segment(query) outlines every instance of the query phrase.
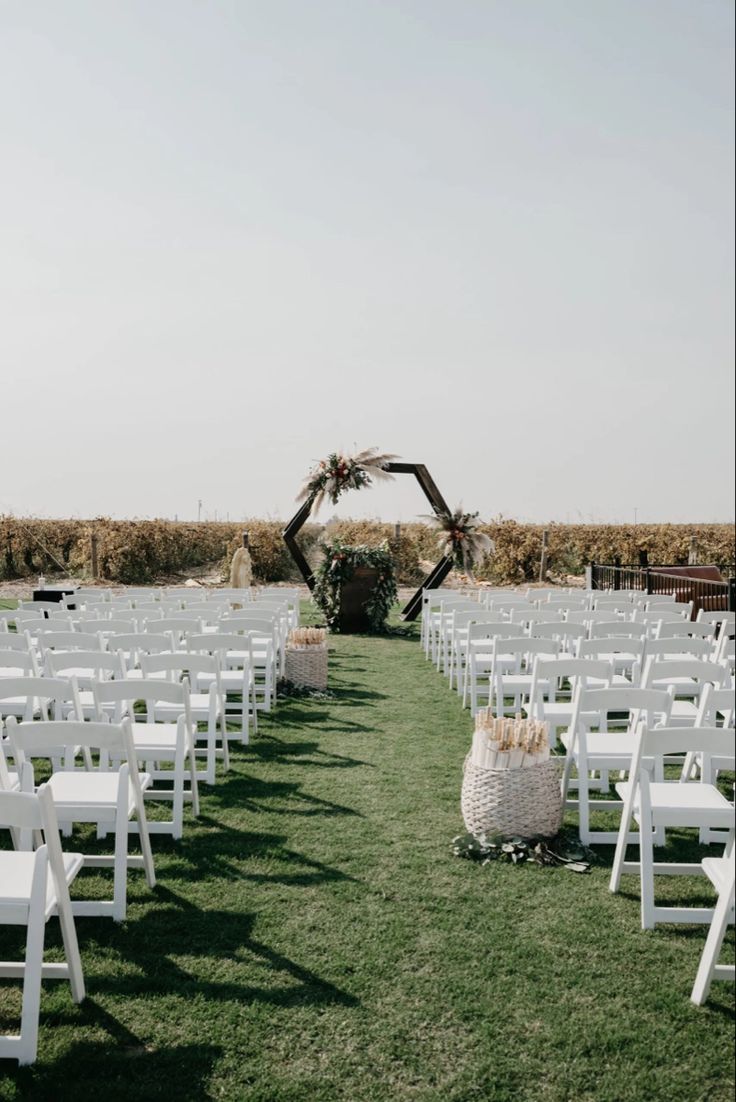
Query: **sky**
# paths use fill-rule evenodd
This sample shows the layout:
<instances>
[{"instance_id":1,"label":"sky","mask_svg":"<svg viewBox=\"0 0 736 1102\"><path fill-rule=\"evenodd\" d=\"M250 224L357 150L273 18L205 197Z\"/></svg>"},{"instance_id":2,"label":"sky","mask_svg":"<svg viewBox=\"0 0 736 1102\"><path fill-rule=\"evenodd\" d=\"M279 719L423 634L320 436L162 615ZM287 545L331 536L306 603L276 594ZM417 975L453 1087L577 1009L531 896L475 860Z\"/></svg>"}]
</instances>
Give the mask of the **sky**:
<instances>
[{"instance_id":1,"label":"sky","mask_svg":"<svg viewBox=\"0 0 736 1102\"><path fill-rule=\"evenodd\" d=\"M330 451L378 447L427 466L450 505L530 521L724 521L734 519L733 319L733 3L729 0L112 0L0 0L0 511L18 515L210 518L289 517L306 470ZM430 510L412 478L345 496L335 513L407 521Z\"/></svg>"}]
</instances>

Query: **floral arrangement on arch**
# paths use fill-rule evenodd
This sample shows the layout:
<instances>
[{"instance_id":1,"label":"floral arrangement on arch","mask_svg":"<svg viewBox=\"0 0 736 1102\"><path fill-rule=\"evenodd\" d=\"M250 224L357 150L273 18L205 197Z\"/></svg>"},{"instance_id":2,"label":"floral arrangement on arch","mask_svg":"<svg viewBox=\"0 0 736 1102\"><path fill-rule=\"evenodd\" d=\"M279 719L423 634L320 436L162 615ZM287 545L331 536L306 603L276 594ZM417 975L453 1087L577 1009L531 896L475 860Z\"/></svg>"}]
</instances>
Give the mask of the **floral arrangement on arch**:
<instances>
[{"instance_id":1,"label":"floral arrangement on arch","mask_svg":"<svg viewBox=\"0 0 736 1102\"><path fill-rule=\"evenodd\" d=\"M442 554L452 559L456 567L471 575L474 567L478 565L486 554L492 553L495 549L493 541L484 533L480 531L479 513L464 512L462 506L458 506L452 513L443 513L425 516L438 532L437 544Z\"/></svg>"},{"instance_id":2,"label":"floral arrangement on arch","mask_svg":"<svg viewBox=\"0 0 736 1102\"><path fill-rule=\"evenodd\" d=\"M374 446L350 457L338 452L331 453L327 458L321 461L310 471L296 500L301 501L311 500L314 512L318 511L327 497L334 506L344 491L351 489L360 489L370 485L374 479L392 479L393 475L384 469L397 456L387 453L381 454Z\"/></svg>"},{"instance_id":3,"label":"floral arrangement on arch","mask_svg":"<svg viewBox=\"0 0 736 1102\"><path fill-rule=\"evenodd\" d=\"M349 545L337 537L319 545L324 556L314 575L313 599L325 616L328 626L333 630L339 630L340 603L343 584L352 578L357 568L363 566L374 568L377 572L376 584L364 606L372 632L382 632L386 630L386 621L390 611L398 596L394 564L387 542L375 547L364 545Z\"/></svg>"}]
</instances>

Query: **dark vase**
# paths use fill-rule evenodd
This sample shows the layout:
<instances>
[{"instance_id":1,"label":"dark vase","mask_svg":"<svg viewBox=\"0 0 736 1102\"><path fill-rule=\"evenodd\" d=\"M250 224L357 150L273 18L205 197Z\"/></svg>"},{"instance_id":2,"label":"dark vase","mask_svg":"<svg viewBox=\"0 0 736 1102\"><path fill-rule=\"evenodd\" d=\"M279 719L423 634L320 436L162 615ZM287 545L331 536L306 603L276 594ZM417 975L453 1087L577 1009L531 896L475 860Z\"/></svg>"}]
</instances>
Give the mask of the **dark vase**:
<instances>
[{"instance_id":1,"label":"dark vase","mask_svg":"<svg viewBox=\"0 0 736 1102\"><path fill-rule=\"evenodd\" d=\"M355 569L352 578L342 584L340 602L340 612L338 620L339 630L344 633L359 633L371 631L371 626L364 606L376 585L378 574L377 569L369 566L360 566Z\"/></svg>"}]
</instances>

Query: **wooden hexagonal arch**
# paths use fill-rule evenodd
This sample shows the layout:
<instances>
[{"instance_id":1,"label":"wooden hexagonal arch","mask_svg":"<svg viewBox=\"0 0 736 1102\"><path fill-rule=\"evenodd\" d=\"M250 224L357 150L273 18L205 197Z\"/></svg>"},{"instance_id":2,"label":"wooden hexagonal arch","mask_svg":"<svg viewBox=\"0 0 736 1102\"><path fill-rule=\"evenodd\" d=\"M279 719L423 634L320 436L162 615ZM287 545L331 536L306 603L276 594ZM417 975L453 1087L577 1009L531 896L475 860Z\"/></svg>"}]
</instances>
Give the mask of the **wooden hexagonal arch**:
<instances>
[{"instance_id":1,"label":"wooden hexagonal arch","mask_svg":"<svg viewBox=\"0 0 736 1102\"><path fill-rule=\"evenodd\" d=\"M451 512L425 465L416 463L388 462L384 469L391 474L407 474L415 476L433 511L438 515ZM310 497L300 508L283 531L283 538L298 568L310 590L314 588L314 577L310 566L297 543L297 535L310 516L314 498ZM443 555L402 610L402 619L409 621L415 620L421 610L423 588L438 588L452 568L453 562L449 556Z\"/></svg>"}]
</instances>

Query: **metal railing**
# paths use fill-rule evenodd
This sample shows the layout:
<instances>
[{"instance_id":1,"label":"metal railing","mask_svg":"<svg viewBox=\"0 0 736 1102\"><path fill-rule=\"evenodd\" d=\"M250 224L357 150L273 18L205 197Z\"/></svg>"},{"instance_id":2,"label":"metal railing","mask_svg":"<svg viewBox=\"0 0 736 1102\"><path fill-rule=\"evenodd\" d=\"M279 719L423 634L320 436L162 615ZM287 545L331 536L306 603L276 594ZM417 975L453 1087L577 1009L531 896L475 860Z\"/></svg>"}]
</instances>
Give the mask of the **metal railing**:
<instances>
[{"instance_id":1,"label":"metal railing","mask_svg":"<svg viewBox=\"0 0 736 1102\"><path fill-rule=\"evenodd\" d=\"M699 610L714 611L736 610L736 578L732 577L718 581L699 577L691 577L672 572L672 567L665 566L592 564L590 573L592 589L625 590L636 590L646 594L670 594L678 601L686 602L693 601L693 619Z\"/></svg>"}]
</instances>

